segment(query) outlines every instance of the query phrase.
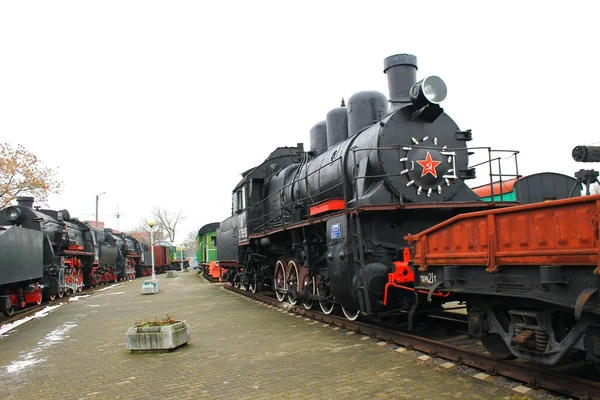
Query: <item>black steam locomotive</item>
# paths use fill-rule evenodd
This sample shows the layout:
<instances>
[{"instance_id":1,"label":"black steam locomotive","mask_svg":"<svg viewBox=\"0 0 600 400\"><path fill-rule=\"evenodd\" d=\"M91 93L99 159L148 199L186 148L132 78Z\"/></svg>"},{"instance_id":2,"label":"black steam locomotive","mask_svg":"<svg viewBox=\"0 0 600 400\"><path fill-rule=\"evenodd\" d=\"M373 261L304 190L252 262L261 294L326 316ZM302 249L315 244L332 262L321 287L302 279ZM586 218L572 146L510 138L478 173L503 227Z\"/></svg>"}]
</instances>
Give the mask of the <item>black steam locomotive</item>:
<instances>
[{"instance_id":1,"label":"black steam locomotive","mask_svg":"<svg viewBox=\"0 0 600 400\"><path fill-rule=\"evenodd\" d=\"M82 291L84 286L90 287L135 277L141 255L141 247L119 232L108 229L99 229L70 216L67 210L52 210L33 208L34 199L30 197L17 197L17 206L9 206L0 211L0 312L10 315L16 309L34 303L40 304L45 299L51 299Z\"/></svg>"},{"instance_id":2,"label":"black steam locomotive","mask_svg":"<svg viewBox=\"0 0 600 400\"><path fill-rule=\"evenodd\" d=\"M243 178L234 189L232 216L220 224L217 241L219 265L230 269L227 275L232 282L255 290L262 285L271 286L280 300L287 299L294 304L299 301L308 308L318 301L323 312L330 313L338 303L348 319L391 311L408 311L439 306L440 301L422 301L421 295L412 288L413 273L401 265L408 244L403 237L412 232L418 232L461 213L496 207L505 207L512 203L483 202L464 182L475 177L475 169L469 166L469 151L465 143L472 139L471 130L461 130L440 105L447 95L446 85L438 76L431 76L416 82L417 58L408 54L397 54L384 59L384 72L387 76L390 98L376 91L359 92L350 97L347 103L328 112L325 119L310 130L311 150L305 153L302 145L278 148L259 166L243 173ZM400 276L405 285L396 285L393 290L388 290L389 277L392 273Z\"/></svg>"}]
</instances>

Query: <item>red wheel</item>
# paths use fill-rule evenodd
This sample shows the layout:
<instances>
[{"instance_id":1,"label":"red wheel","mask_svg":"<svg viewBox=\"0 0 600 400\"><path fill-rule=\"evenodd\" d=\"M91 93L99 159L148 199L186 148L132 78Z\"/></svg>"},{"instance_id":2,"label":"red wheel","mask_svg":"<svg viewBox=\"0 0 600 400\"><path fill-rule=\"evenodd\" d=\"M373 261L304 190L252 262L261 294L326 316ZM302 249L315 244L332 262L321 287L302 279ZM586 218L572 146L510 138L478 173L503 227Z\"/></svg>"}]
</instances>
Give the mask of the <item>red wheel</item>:
<instances>
[{"instance_id":1,"label":"red wheel","mask_svg":"<svg viewBox=\"0 0 600 400\"><path fill-rule=\"evenodd\" d=\"M81 269L79 269L77 273L77 291L80 292L83 290L83 273Z\"/></svg>"}]
</instances>

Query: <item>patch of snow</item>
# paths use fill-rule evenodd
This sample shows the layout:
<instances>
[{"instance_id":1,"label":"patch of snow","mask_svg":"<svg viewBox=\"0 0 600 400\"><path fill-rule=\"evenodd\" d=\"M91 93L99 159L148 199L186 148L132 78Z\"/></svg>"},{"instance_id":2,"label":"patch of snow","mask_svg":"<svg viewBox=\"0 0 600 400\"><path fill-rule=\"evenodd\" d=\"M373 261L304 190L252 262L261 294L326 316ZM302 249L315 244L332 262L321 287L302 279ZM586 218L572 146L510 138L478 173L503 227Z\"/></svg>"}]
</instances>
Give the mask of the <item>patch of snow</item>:
<instances>
[{"instance_id":1,"label":"patch of snow","mask_svg":"<svg viewBox=\"0 0 600 400\"><path fill-rule=\"evenodd\" d=\"M57 304L59 305L48 306L31 316L26 317L11 323L5 324L0 326L0 338L4 337L3 334L10 331L15 328L31 320L44 317L48 315L48 313L61 306L63 304Z\"/></svg>"},{"instance_id":2,"label":"patch of snow","mask_svg":"<svg viewBox=\"0 0 600 400\"><path fill-rule=\"evenodd\" d=\"M28 367L46 360L42 358L34 358L47 347L55 346L57 342L61 341L69 337L65 334L71 329L77 325L69 321L49 333L41 340L37 343L38 345L35 349L21 357L21 359L14 361L6 367L6 373L17 373Z\"/></svg>"}]
</instances>

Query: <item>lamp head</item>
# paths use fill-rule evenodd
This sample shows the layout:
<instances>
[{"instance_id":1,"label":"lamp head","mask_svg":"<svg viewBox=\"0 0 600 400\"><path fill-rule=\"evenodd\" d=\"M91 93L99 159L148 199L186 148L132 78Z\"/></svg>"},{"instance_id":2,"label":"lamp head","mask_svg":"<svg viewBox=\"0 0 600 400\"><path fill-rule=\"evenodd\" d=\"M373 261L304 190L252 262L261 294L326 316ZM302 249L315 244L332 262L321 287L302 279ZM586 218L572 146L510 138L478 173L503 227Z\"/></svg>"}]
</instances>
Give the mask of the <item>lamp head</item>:
<instances>
[{"instance_id":1,"label":"lamp head","mask_svg":"<svg viewBox=\"0 0 600 400\"><path fill-rule=\"evenodd\" d=\"M411 89L410 96L412 102L415 106L420 107L429 104L439 104L446 98L447 92L447 87L443 80L437 76L430 76L414 84Z\"/></svg>"},{"instance_id":2,"label":"lamp head","mask_svg":"<svg viewBox=\"0 0 600 400\"><path fill-rule=\"evenodd\" d=\"M156 221L154 219L150 219L147 221L147 225L151 228L152 228L157 225Z\"/></svg>"}]
</instances>

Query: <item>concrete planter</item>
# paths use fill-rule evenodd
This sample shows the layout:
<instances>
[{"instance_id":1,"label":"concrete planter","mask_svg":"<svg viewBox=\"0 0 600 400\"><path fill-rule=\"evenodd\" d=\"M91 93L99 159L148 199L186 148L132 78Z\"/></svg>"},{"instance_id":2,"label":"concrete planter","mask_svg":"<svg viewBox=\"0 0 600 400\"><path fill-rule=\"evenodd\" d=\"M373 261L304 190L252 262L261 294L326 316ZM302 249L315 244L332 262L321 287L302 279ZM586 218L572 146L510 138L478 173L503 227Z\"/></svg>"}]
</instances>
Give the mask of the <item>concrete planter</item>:
<instances>
[{"instance_id":1,"label":"concrete planter","mask_svg":"<svg viewBox=\"0 0 600 400\"><path fill-rule=\"evenodd\" d=\"M170 325L162 326L150 326L130 327L126 334L126 349L133 351L168 351L186 344L190 339L190 328L186 321L179 321Z\"/></svg>"},{"instance_id":2,"label":"concrete planter","mask_svg":"<svg viewBox=\"0 0 600 400\"><path fill-rule=\"evenodd\" d=\"M160 290L159 280L157 279L152 279L148 280L145 280L143 283L142 290L142 294L151 294L158 293Z\"/></svg>"}]
</instances>

